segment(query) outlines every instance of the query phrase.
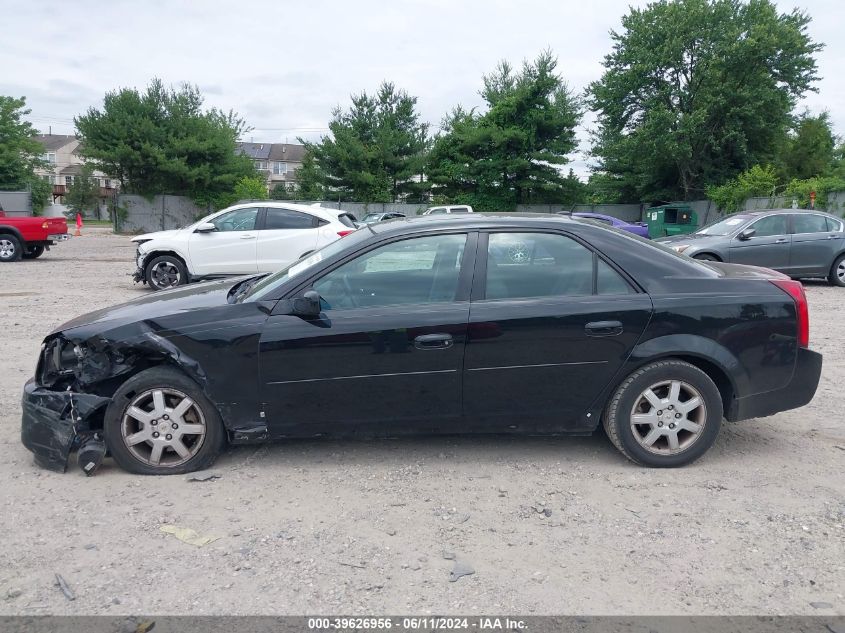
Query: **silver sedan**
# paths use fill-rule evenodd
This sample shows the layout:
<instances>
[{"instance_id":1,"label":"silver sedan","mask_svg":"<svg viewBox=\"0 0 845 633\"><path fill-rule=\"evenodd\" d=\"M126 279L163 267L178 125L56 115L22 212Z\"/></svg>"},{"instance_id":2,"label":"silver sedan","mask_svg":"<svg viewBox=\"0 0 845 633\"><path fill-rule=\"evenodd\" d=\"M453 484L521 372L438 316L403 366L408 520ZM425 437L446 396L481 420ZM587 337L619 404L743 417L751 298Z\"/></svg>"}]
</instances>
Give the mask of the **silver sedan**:
<instances>
[{"instance_id":1,"label":"silver sedan","mask_svg":"<svg viewBox=\"0 0 845 633\"><path fill-rule=\"evenodd\" d=\"M845 227L842 219L826 213L788 209L781 209L740 213L728 216L691 234L661 238L656 241L695 259L747 264L770 268L795 278L826 278L832 285L845 286Z\"/></svg>"}]
</instances>

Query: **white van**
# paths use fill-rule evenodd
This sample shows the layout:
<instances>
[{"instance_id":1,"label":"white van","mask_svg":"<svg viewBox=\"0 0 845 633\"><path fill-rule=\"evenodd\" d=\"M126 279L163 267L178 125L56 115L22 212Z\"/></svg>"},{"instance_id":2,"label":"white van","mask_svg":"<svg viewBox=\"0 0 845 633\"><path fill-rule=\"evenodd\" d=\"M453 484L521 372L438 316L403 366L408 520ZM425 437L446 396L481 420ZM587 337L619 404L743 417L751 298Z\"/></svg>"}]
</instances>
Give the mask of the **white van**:
<instances>
[{"instance_id":1,"label":"white van","mask_svg":"<svg viewBox=\"0 0 845 633\"><path fill-rule=\"evenodd\" d=\"M452 214L453 213L473 213L473 208L468 205L450 205L448 206L437 206L428 208L422 215Z\"/></svg>"}]
</instances>

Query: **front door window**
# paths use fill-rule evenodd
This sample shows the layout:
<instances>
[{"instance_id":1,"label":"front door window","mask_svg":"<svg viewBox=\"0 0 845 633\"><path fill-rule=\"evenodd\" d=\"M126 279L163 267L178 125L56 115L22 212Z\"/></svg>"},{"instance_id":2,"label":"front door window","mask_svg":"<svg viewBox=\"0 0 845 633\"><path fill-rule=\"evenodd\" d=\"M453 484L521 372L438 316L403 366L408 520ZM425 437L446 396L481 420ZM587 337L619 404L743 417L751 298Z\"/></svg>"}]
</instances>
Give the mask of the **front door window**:
<instances>
[{"instance_id":1,"label":"front door window","mask_svg":"<svg viewBox=\"0 0 845 633\"><path fill-rule=\"evenodd\" d=\"M321 296L325 310L330 310L397 305L422 304L453 301L456 295L466 240L466 234L428 236L399 241L379 247L331 271L313 285Z\"/></svg>"}]
</instances>

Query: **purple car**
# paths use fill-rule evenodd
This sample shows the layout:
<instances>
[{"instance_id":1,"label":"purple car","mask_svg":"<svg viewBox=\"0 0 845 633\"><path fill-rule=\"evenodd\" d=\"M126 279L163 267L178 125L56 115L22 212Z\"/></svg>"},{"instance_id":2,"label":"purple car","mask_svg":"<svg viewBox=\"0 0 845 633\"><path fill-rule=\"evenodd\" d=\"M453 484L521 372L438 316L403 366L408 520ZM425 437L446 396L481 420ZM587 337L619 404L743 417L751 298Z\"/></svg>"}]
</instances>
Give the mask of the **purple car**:
<instances>
[{"instance_id":1,"label":"purple car","mask_svg":"<svg viewBox=\"0 0 845 633\"><path fill-rule=\"evenodd\" d=\"M577 212L570 214L576 218L584 218L591 219L608 224L618 229L630 232L645 238L649 237L648 232L648 228L646 224L641 222L631 223L624 221L618 218L602 214L585 212Z\"/></svg>"}]
</instances>

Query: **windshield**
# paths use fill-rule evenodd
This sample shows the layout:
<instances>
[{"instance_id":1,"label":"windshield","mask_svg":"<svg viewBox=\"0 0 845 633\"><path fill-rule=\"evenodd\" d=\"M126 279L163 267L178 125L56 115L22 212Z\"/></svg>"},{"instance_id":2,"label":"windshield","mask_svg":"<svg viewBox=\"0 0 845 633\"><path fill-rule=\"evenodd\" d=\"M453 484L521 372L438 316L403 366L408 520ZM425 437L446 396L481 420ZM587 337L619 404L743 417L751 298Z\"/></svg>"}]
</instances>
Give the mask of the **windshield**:
<instances>
[{"instance_id":1,"label":"windshield","mask_svg":"<svg viewBox=\"0 0 845 633\"><path fill-rule=\"evenodd\" d=\"M332 257L356 245L372 235L372 230L360 229L345 236L306 256L284 268L257 281L243 296L243 302L258 301L266 297L277 287L288 280L301 274L319 262Z\"/></svg>"},{"instance_id":2,"label":"windshield","mask_svg":"<svg viewBox=\"0 0 845 633\"><path fill-rule=\"evenodd\" d=\"M751 219L749 216L731 216L717 221L698 230L694 234L703 235L723 236L732 233L742 225Z\"/></svg>"}]
</instances>

